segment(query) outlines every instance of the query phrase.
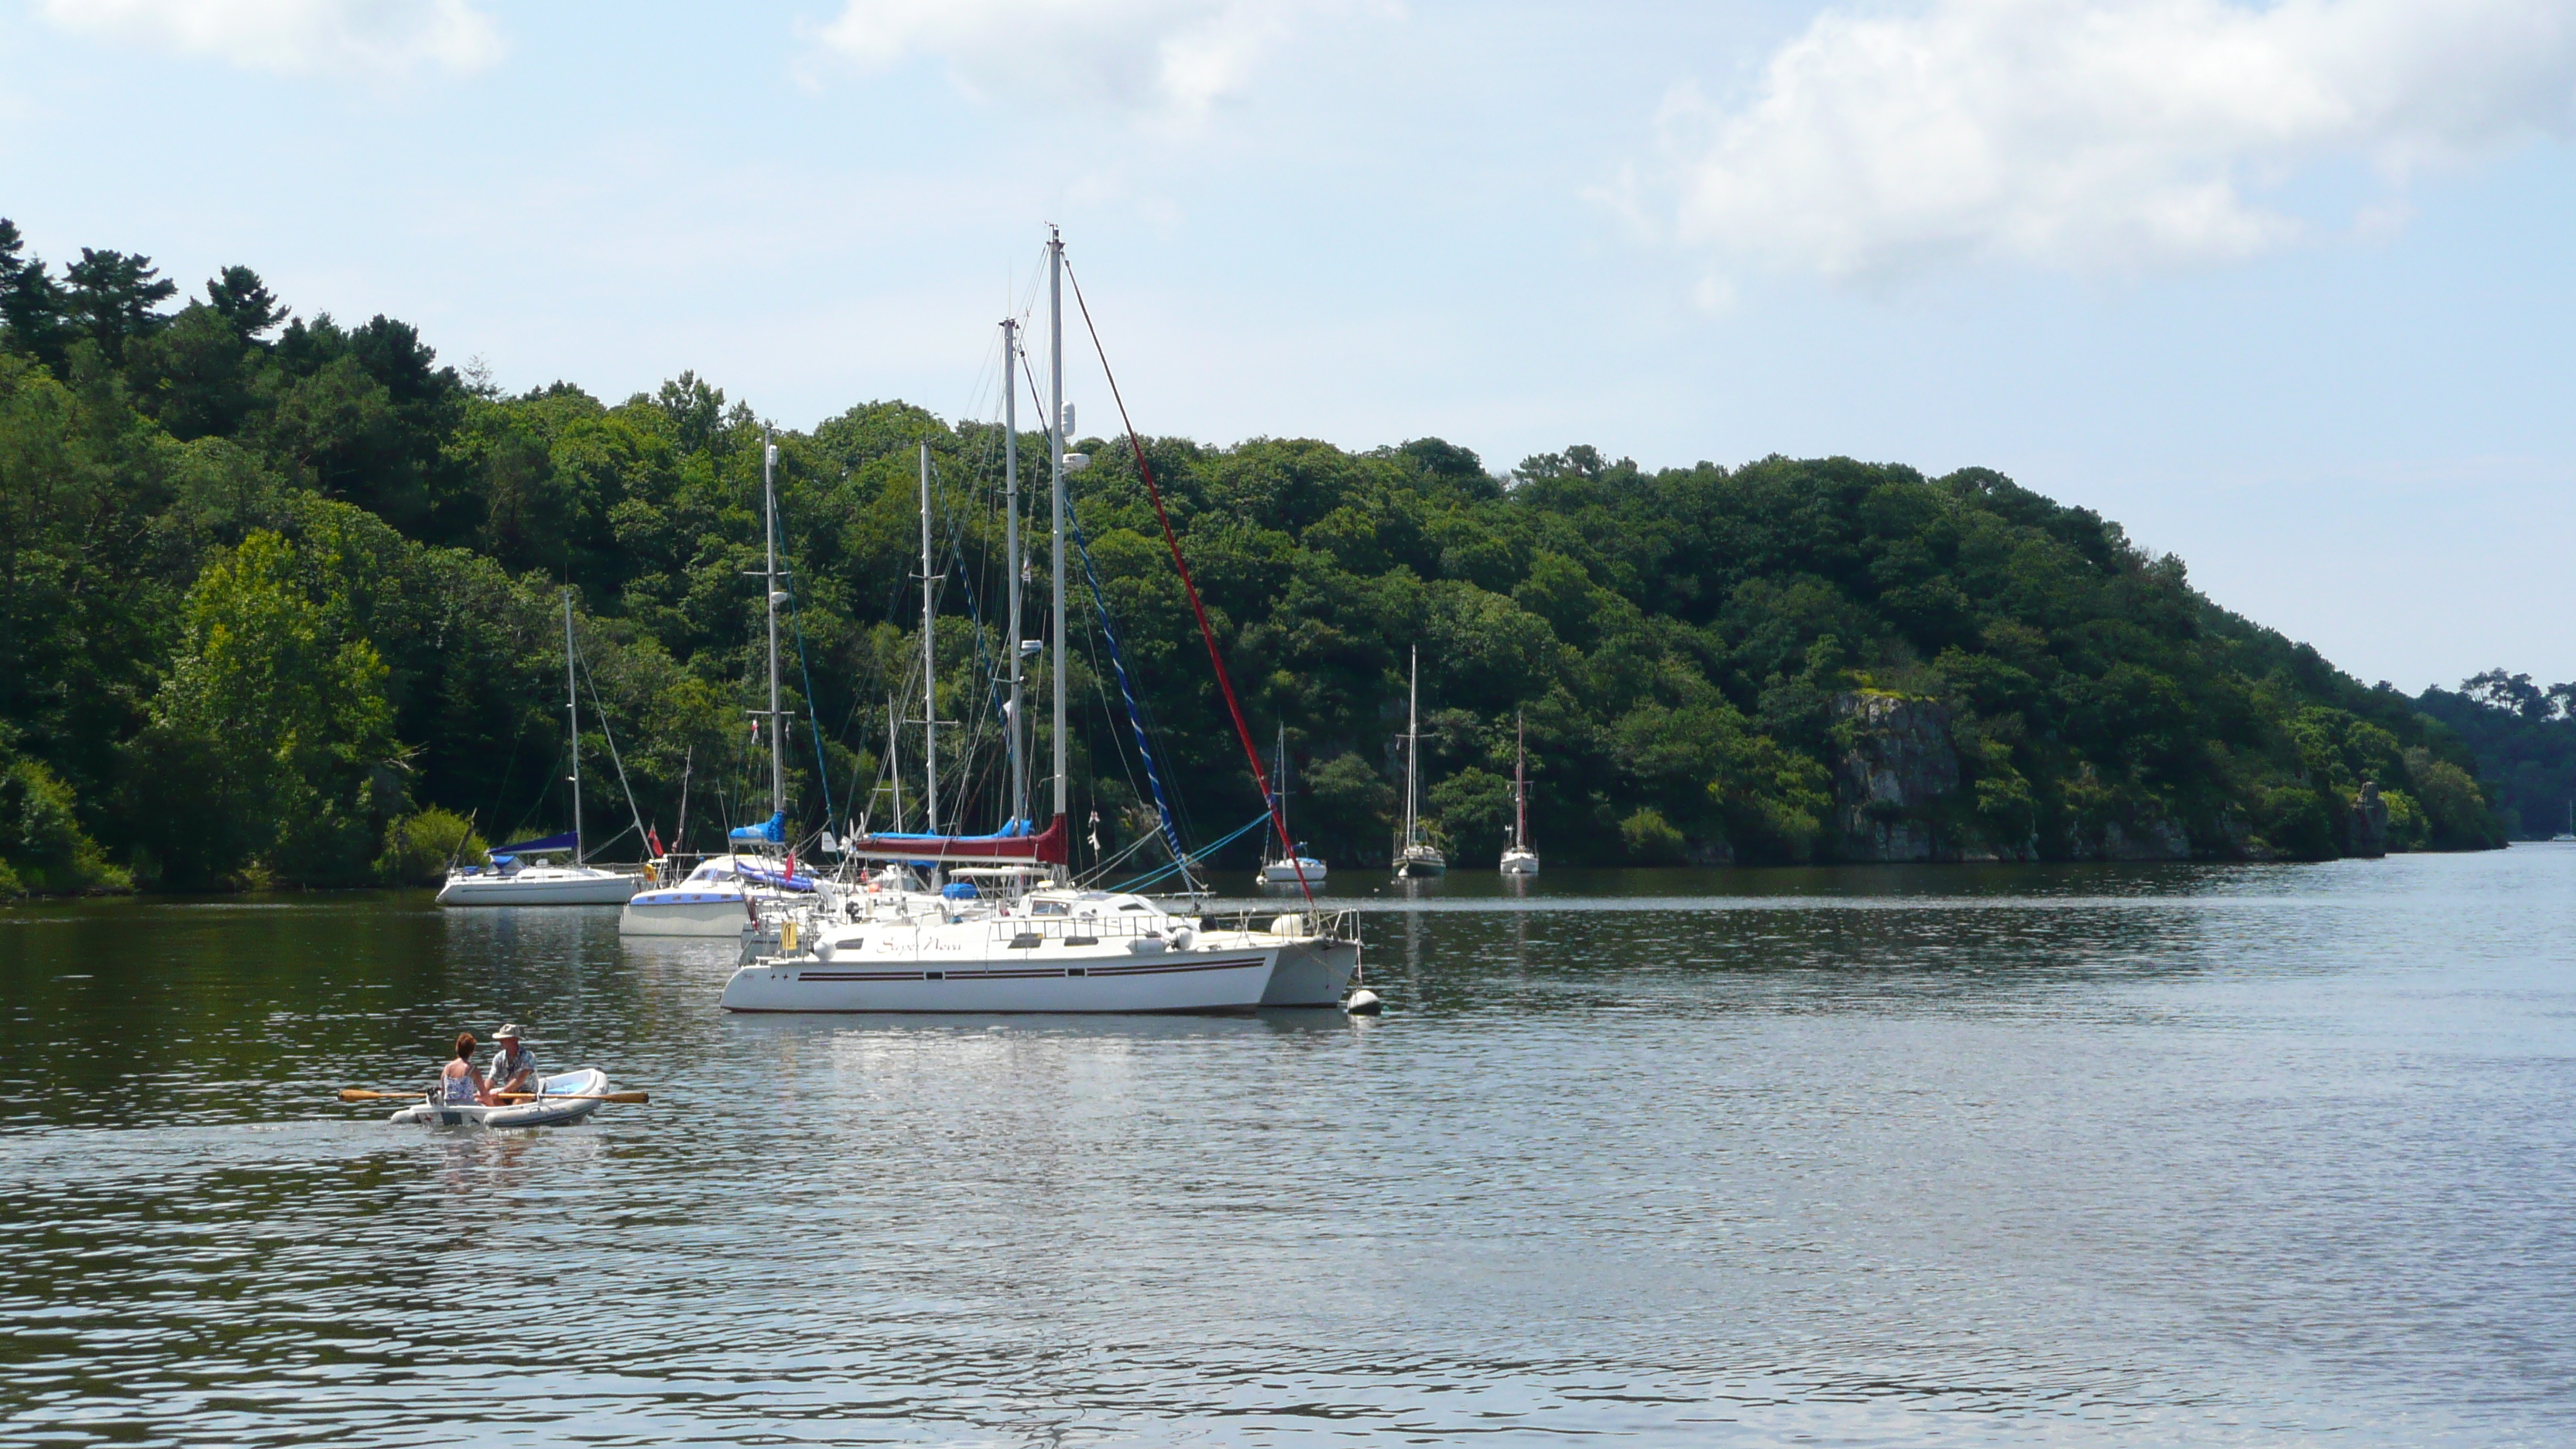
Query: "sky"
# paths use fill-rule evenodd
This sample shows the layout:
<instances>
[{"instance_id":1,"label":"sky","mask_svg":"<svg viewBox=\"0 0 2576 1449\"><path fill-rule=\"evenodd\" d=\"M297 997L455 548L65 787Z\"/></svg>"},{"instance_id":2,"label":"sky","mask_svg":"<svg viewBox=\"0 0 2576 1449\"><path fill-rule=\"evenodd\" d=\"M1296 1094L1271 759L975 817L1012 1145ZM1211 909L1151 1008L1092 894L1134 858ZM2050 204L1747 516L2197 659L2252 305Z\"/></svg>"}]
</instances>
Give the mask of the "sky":
<instances>
[{"instance_id":1,"label":"sky","mask_svg":"<svg viewBox=\"0 0 2576 1449\"><path fill-rule=\"evenodd\" d=\"M1938 473L1976 464L2117 520L2221 603L2409 691L2495 666L2576 680L2564 602L2576 538L2576 0L1723 0L1535 5L1512 0L742 0L723 6L573 0L0 0L0 208L52 262L88 246L147 252L184 286L243 262L300 312L409 320L443 356L513 390L565 379L613 401L691 368L786 427L897 396L951 418L992 416L996 323L1030 304L1047 226L1059 225L1139 428L1211 441L1307 435L1357 449L1432 435L1475 449L1493 470L1579 442L1651 467L1839 454ZM1099 373L1068 345L1069 392L1089 433L1114 419Z\"/></svg>"}]
</instances>

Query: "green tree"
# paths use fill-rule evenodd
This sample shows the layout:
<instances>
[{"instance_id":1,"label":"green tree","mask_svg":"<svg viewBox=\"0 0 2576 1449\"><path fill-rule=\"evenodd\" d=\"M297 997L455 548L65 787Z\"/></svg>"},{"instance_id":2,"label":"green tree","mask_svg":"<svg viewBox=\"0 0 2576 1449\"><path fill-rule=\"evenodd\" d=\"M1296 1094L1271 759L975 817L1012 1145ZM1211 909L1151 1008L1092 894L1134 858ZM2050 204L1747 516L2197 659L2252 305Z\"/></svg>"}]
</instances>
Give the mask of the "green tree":
<instances>
[{"instance_id":1,"label":"green tree","mask_svg":"<svg viewBox=\"0 0 2576 1449\"><path fill-rule=\"evenodd\" d=\"M287 884L345 884L367 877L386 821L404 804L384 665L370 641L348 634L349 597L342 587L313 597L287 539L265 530L252 533L239 549L209 565L187 598L185 643L168 681L152 702L149 726L137 742L139 797L132 802L152 857L169 884L204 886L263 874Z\"/></svg>"}]
</instances>

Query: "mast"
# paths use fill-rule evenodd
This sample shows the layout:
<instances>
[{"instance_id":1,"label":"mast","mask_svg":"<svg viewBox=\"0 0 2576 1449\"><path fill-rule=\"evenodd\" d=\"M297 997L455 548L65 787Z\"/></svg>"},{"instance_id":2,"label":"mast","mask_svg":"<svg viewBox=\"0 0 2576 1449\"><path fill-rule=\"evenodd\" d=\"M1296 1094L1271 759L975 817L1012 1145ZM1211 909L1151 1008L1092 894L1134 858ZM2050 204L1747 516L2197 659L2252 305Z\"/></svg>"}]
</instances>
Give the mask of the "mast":
<instances>
[{"instance_id":1,"label":"mast","mask_svg":"<svg viewBox=\"0 0 2576 1449\"><path fill-rule=\"evenodd\" d=\"M771 729L773 820L783 820L784 787L783 782L784 741L783 721L779 705L779 673L778 606L784 597L778 585L776 506L773 472L778 453L769 430L764 428L765 564L768 662L768 717Z\"/></svg>"},{"instance_id":2,"label":"mast","mask_svg":"<svg viewBox=\"0 0 2576 1449\"><path fill-rule=\"evenodd\" d=\"M1049 440L1052 506L1051 577L1051 624L1053 633L1052 704L1053 808L1057 820L1069 816L1067 656L1065 573L1066 494L1061 296L1062 290L1062 246L1059 231L1051 227L1048 248L1050 275L1050 387Z\"/></svg>"},{"instance_id":3,"label":"mast","mask_svg":"<svg viewBox=\"0 0 2576 1449\"><path fill-rule=\"evenodd\" d=\"M1006 548L1008 573L1007 642L1009 651L1008 742L1011 819L1022 822L1028 819L1027 788L1024 743L1022 621L1022 572L1017 463L1016 386L1018 350L1015 318L1002 321L1004 345L1006 502Z\"/></svg>"},{"instance_id":4,"label":"mast","mask_svg":"<svg viewBox=\"0 0 2576 1449\"><path fill-rule=\"evenodd\" d=\"M925 832L935 834L938 830L935 696L934 577L932 570L930 459L926 440L919 444L920 495L921 499L922 642L925 748Z\"/></svg>"},{"instance_id":5,"label":"mast","mask_svg":"<svg viewBox=\"0 0 2576 1449\"><path fill-rule=\"evenodd\" d=\"M1408 727L1406 735L1406 791L1404 833L1404 846L1409 849L1417 843L1418 695L1418 644L1412 648L1408 704Z\"/></svg>"},{"instance_id":6,"label":"mast","mask_svg":"<svg viewBox=\"0 0 2576 1449\"><path fill-rule=\"evenodd\" d=\"M581 835L582 828L578 749L578 697L575 676L572 610L572 590L568 585L563 592L568 702L568 753L571 764L570 781L575 842L574 865L582 865L584 850Z\"/></svg>"},{"instance_id":7,"label":"mast","mask_svg":"<svg viewBox=\"0 0 2576 1449\"><path fill-rule=\"evenodd\" d=\"M1515 808L1514 845L1516 849L1526 850L1525 726L1525 716L1516 711Z\"/></svg>"},{"instance_id":8,"label":"mast","mask_svg":"<svg viewBox=\"0 0 2576 1449\"><path fill-rule=\"evenodd\" d=\"M1289 793L1289 784L1285 753L1284 717L1279 726L1275 768L1280 832L1283 836L1291 833L1286 830L1286 803ZM1287 848L1289 857L1293 858L1297 853L1292 842Z\"/></svg>"}]
</instances>

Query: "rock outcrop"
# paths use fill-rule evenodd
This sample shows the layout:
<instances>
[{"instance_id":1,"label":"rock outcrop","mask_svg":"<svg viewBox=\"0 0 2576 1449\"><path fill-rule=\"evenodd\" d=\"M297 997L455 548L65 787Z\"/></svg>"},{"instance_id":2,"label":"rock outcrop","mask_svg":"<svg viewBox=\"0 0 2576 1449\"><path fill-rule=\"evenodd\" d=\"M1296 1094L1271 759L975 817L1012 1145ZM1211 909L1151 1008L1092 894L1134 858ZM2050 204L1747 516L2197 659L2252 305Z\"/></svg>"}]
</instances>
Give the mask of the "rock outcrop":
<instances>
[{"instance_id":1,"label":"rock outcrop","mask_svg":"<svg viewBox=\"0 0 2576 1449\"><path fill-rule=\"evenodd\" d=\"M2365 781L2351 807L2348 856L2377 859L2387 854L2389 811L2376 782Z\"/></svg>"},{"instance_id":2,"label":"rock outcrop","mask_svg":"<svg viewBox=\"0 0 2576 1449\"><path fill-rule=\"evenodd\" d=\"M1949 712L1935 700L1862 692L1839 695L1833 703L1834 720L1851 742L1835 762L1836 818L1845 859L1899 863L1957 858L1957 847L1938 826L1939 815L1961 785L1961 766L1948 734Z\"/></svg>"}]
</instances>

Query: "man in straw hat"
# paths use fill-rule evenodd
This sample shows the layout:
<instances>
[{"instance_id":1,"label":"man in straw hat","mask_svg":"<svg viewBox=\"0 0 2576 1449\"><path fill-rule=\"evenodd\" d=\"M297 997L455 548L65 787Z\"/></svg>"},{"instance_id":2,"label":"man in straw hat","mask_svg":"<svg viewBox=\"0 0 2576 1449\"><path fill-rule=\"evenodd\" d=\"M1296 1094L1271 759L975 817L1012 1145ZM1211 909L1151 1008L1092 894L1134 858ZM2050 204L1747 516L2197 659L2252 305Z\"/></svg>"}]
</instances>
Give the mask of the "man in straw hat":
<instances>
[{"instance_id":1,"label":"man in straw hat","mask_svg":"<svg viewBox=\"0 0 2576 1449\"><path fill-rule=\"evenodd\" d=\"M538 1073L533 1054L522 1044L522 1030L517 1024L503 1024L496 1033L496 1053L487 1076L492 1094L534 1091Z\"/></svg>"}]
</instances>

